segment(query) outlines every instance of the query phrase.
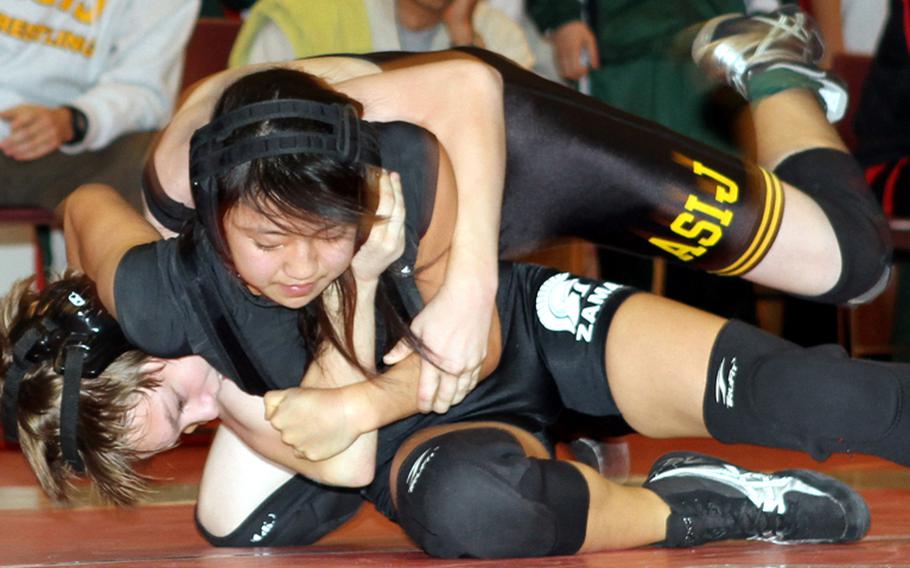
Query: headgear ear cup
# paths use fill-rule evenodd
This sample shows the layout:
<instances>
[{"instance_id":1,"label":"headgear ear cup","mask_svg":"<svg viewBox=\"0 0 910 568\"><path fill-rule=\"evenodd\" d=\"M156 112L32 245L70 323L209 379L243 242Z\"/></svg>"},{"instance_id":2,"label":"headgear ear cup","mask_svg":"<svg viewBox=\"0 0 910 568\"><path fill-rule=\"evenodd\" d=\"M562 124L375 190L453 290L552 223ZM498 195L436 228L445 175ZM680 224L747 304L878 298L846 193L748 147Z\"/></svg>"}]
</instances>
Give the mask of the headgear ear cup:
<instances>
[{"instance_id":1,"label":"headgear ear cup","mask_svg":"<svg viewBox=\"0 0 910 568\"><path fill-rule=\"evenodd\" d=\"M11 328L9 340L13 351L13 360L5 379L2 397L2 417L5 436L12 441L18 438L17 414L19 387L23 378L33 367L51 361L55 371L65 377L60 414L61 447L67 460L76 471L83 472L84 468L76 448L79 393L82 378L94 378L101 374L110 363L132 347L125 337L118 323L103 307L94 284L85 276L52 283L25 318L15 322Z\"/></svg>"}]
</instances>

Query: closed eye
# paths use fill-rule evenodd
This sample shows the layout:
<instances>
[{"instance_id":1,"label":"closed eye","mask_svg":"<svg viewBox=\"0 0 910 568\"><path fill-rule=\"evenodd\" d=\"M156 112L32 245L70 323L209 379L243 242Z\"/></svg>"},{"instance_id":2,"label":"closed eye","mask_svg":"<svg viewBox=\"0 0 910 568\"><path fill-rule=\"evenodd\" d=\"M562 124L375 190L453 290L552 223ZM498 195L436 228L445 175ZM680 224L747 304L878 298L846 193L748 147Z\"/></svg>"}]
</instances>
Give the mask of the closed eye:
<instances>
[{"instance_id":1,"label":"closed eye","mask_svg":"<svg viewBox=\"0 0 910 568\"><path fill-rule=\"evenodd\" d=\"M267 244L259 242L254 240L254 246L258 249L264 251L270 251L277 250L282 245L278 244Z\"/></svg>"}]
</instances>

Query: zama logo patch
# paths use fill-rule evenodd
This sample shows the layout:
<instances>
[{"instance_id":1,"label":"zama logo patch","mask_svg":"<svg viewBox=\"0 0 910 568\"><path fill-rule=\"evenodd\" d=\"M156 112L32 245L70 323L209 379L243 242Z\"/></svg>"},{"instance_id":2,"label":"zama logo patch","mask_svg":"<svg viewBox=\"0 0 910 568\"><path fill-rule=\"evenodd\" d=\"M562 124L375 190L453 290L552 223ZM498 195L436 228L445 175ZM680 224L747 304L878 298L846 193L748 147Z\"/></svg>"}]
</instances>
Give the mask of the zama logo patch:
<instances>
[{"instance_id":1,"label":"zama logo patch","mask_svg":"<svg viewBox=\"0 0 910 568\"><path fill-rule=\"evenodd\" d=\"M597 317L605 302L622 285L606 282L594 286L590 283L585 283L567 273L560 273L551 277L539 288L536 298L536 308L538 319L543 326L550 331L571 333L577 341L590 342Z\"/></svg>"}]
</instances>

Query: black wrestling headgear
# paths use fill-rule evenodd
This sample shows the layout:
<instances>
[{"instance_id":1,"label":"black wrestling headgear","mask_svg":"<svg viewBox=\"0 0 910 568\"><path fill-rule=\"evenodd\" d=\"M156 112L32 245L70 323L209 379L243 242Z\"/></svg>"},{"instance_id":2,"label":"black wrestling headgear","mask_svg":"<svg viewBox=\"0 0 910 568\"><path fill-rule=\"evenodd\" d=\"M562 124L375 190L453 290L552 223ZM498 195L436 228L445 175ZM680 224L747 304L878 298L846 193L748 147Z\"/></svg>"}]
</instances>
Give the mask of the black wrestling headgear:
<instances>
[{"instance_id":1,"label":"black wrestling headgear","mask_svg":"<svg viewBox=\"0 0 910 568\"><path fill-rule=\"evenodd\" d=\"M2 397L2 419L6 438L14 441L18 439L17 415L19 387L24 376L35 366L48 361L53 362L54 371L64 376L59 419L61 453L73 469L81 474L85 468L77 450L77 429L81 380L85 378L95 378L117 357L131 348L118 323L102 306L93 283L85 279L78 284L71 286L52 285L42 296L31 315L18 321L10 331L9 340L13 350L13 360L6 377Z\"/></svg>"},{"instance_id":2,"label":"black wrestling headgear","mask_svg":"<svg viewBox=\"0 0 910 568\"><path fill-rule=\"evenodd\" d=\"M289 154L309 154L325 156L344 163L381 165L379 149L371 126L360 119L353 104L325 103L301 99L277 99L244 105L222 115L195 131L190 141L190 179L195 207L199 219L212 238L217 238L219 218L218 195L215 177L239 165L256 159ZM296 118L317 122L326 128L307 132L287 132L275 131L226 142L238 128L266 120Z\"/></svg>"}]
</instances>

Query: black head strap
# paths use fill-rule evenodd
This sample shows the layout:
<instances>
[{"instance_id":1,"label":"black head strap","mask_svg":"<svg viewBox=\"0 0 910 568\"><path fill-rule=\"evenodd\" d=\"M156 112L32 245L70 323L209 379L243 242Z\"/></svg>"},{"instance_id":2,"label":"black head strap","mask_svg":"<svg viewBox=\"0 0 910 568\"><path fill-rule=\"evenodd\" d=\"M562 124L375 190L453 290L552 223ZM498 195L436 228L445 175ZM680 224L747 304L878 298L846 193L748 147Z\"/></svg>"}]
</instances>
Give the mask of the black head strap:
<instances>
[{"instance_id":1,"label":"black head strap","mask_svg":"<svg viewBox=\"0 0 910 568\"><path fill-rule=\"evenodd\" d=\"M79 401L82 378L96 378L117 356L132 348L116 321L106 312L97 296L93 285L84 279L81 285L72 287L54 286L42 295L31 316L18 322L11 330L10 339L13 345L13 360L5 380L1 403L4 432L8 440L18 439L18 397L22 379L34 367L46 362L53 362L54 371L63 376L60 415L60 439L62 455L75 471L84 473L84 465L78 454L78 433Z\"/></svg>"},{"instance_id":2,"label":"black head strap","mask_svg":"<svg viewBox=\"0 0 910 568\"><path fill-rule=\"evenodd\" d=\"M309 154L329 157L344 163L381 165L379 149L372 126L360 119L354 106L350 104L318 102L300 99L278 99L241 106L216 118L193 134L190 144L190 172L191 190L197 217L218 248L225 249L219 226L219 204L216 177L239 165L256 159L291 154ZM319 124L321 128L300 132L273 132L231 139L237 129L263 121L280 118L292 118L307 119Z\"/></svg>"},{"instance_id":3,"label":"black head strap","mask_svg":"<svg viewBox=\"0 0 910 568\"><path fill-rule=\"evenodd\" d=\"M210 177L223 173L238 165L257 159L274 156L300 153L326 156L347 163L368 163L376 165L380 163L378 146L372 128L358 117L355 107L351 104L325 103L299 99L278 99L245 105L222 115L197 130L191 139L190 154L190 178L196 184ZM282 118L308 119L325 127L309 132L272 132L226 142L237 129L266 120Z\"/></svg>"}]
</instances>

